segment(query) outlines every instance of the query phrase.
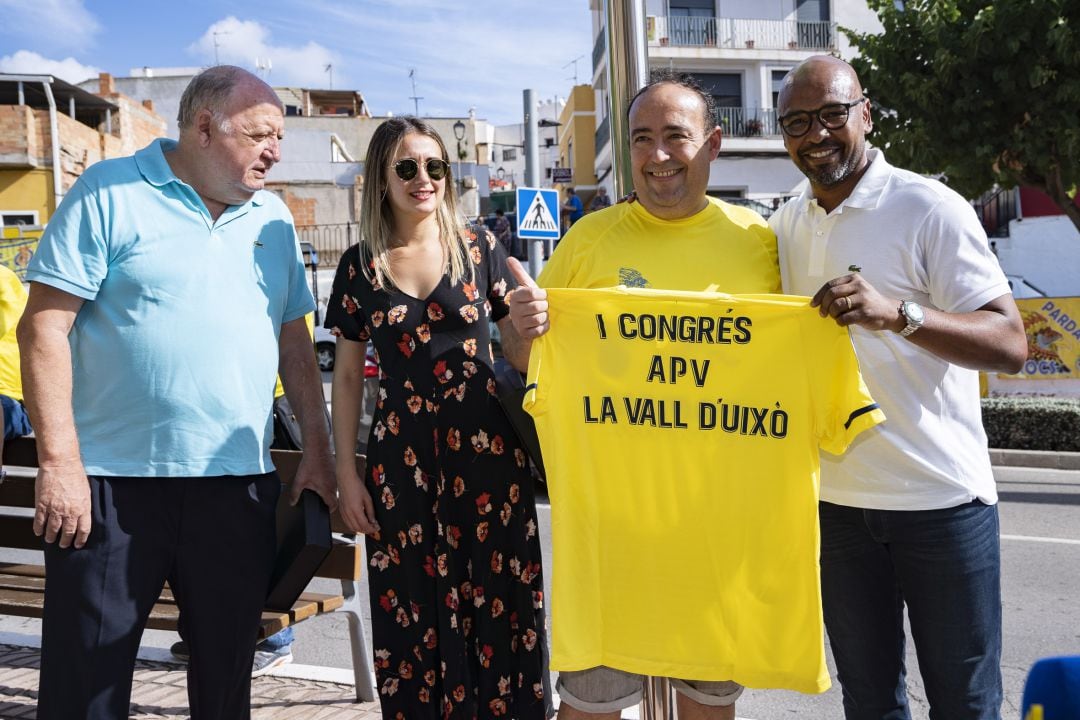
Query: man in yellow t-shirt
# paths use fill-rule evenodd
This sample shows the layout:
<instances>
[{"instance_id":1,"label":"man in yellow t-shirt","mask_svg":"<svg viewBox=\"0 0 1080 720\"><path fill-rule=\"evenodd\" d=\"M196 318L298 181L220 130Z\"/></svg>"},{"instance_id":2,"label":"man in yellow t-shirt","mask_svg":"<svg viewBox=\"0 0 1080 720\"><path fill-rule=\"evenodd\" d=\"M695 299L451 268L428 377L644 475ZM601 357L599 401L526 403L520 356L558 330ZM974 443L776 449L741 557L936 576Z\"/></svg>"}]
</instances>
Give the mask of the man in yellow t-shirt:
<instances>
[{"instance_id":1,"label":"man in yellow t-shirt","mask_svg":"<svg viewBox=\"0 0 1080 720\"><path fill-rule=\"evenodd\" d=\"M668 290L715 291L727 293L779 293L780 285L775 236L758 214L707 197L710 166L721 148L721 129L716 124L713 98L688 77L664 72L658 75L629 102L630 146L635 199L586 215L570 229L538 280L541 287L599 288L620 285ZM640 701L644 677L601 665L559 673L560 719L602 718L617 719L621 711ZM510 306L514 332L503 335L503 353L518 370L527 369L531 341L548 330L546 291L536 286L516 261L509 261L520 287L511 294ZM680 717L731 720L735 717L734 704L743 687L730 680L674 680Z\"/></svg>"},{"instance_id":2,"label":"man in yellow t-shirt","mask_svg":"<svg viewBox=\"0 0 1080 720\"><path fill-rule=\"evenodd\" d=\"M30 434L33 430L22 404L23 397L20 358L16 337L16 327L21 317L27 301L27 293L17 275L6 266L0 265L0 399L3 409L0 431L0 457L2 457L3 442L8 439Z\"/></svg>"}]
</instances>

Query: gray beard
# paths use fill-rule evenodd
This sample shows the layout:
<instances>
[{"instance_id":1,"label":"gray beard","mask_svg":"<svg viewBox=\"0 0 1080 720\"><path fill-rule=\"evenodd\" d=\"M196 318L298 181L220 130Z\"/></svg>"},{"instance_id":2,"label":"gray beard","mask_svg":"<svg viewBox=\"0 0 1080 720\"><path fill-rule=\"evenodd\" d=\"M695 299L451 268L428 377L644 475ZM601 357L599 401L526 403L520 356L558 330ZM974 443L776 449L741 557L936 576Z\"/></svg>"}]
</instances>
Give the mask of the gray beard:
<instances>
[{"instance_id":1,"label":"gray beard","mask_svg":"<svg viewBox=\"0 0 1080 720\"><path fill-rule=\"evenodd\" d=\"M846 158L832 168L808 169L802 170L813 185L825 188L829 188L841 183L853 175L866 153L866 146L862 145L861 152L857 152Z\"/></svg>"},{"instance_id":2,"label":"gray beard","mask_svg":"<svg viewBox=\"0 0 1080 720\"><path fill-rule=\"evenodd\" d=\"M842 182L852 175L858 165L858 158L852 157L847 159L843 162L831 168L823 168L816 170L810 170L805 173L810 180L812 184L822 187L832 187Z\"/></svg>"}]
</instances>

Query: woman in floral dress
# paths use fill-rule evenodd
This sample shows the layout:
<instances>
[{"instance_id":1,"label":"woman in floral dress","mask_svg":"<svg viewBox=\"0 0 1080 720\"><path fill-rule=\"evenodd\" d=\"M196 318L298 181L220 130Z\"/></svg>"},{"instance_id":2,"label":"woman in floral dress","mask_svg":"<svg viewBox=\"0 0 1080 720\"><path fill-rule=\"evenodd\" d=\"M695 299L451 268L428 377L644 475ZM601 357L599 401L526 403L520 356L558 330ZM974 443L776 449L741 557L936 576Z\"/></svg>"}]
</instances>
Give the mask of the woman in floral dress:
<instances>
[{"instance_id":1,"label":"woman in floral dress","mask_svg":"<svg viewBox=\"0 0 1080 720\"><path fill-rule=\"evenodd\" d=\"M339 263L325 325L338 335L332 401L341 515L349 527L366 534L376 676L384 718L544 718L549 715L541 563L532 477L522 448L496 398L488 320L508 325L506 252L485 227L465 228L460 219L445 145L431 126L413 117L389 119L375 131L366 157L360 244L349 249ZM352 460L359 417L365 342L373 340L380 366L380 390L369 439L366 478L358 477Z\"/></svg>"}]
</instances>

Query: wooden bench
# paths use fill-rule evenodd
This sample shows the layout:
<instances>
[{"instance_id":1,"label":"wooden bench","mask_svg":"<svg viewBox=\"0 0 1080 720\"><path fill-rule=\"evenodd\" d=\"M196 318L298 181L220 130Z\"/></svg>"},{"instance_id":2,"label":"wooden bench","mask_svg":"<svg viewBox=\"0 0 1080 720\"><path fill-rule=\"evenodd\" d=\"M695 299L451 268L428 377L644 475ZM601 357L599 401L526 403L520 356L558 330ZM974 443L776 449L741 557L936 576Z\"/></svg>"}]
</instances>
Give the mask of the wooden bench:
<instances>
[{"instance_id":1,"label":"wooden bench","mask_svg":"<svg viewBox=\"0 0 1080 720\"><path fill-rule=\"evenodd\" d=\"M347 617L357 701L375 701L372 659L367 649L363 629L359 582L364 561L363 544L344 525L339 515L334 513L331 520L334 539L332 550L315 576L341 580L341 593L336 595L304 592L288 613L263 610L259 639L268 637L287 627L312 617L334 612L344 613ZM42 540L32 533L32 515L15 509L34 508L34 476L16 471L0 483L0 548L42 550ZM41 618L44 599L45 569L43 565L0 561L0 614ZM33 438L19 438L5 442L3 458L5 468L37 468L36 444ZM147 628L175 631L180 612L167 585L150 613ZM295 475L302 453L274 450L271 454L282 482L289 485ZM357 456L358 471L363 478L365 458ZM284 491L281 502L288 502Z\"/></svg>"}]
</instances>

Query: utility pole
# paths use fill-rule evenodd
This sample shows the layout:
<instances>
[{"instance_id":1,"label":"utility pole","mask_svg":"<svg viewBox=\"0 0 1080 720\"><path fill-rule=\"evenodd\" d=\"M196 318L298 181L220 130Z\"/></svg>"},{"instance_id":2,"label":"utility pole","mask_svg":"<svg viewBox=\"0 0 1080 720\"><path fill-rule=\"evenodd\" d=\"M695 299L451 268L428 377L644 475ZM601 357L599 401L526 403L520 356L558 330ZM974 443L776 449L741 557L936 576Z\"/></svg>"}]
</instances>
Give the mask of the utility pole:
<instances>
[{"instance_id":1,"label":"utility pole","mask_svg":"<svg viewBox=\"0 0 1080 720\"><path fill-rule=\"evenodd\" d=\"M524 137L525 175L525 187L539 188L539 162L537 105L535 90L526 88L523 92L525 139ZM543 265L545 247L546 243L550 252L550 242L539 239L534 239L528 242L528 253L529 273L534 278L538 277ZM557 215L554 222L560 222Z\"/></svg>"},{"instance_id":2,"label":"utility pole","mask_svg":"<svg viewBox=\"0 0 1080 720\"><path fill-rule=\"evenodd\" d=\"M409 77L411 81L413 95L409 98L414 100L414 114L417 118L420 116L419 111L419 100L424 98L416 95L415 73L415 69L409 69Z\"/></svg>"},{"instance_id":3,"label":"utility pole","mask_svg":"<svg viewBox=\"0 0 1080 720\"><path fill-rule=\"evenodd\" d=\"M629 121L623 109L627 101L644 85L648 78L648 68L645 33L645 3L641 0L604 0L609 58L608 64L609 116L611 123L611 150L613 163L615 196L621 197L633 189L633 184L629 150Z\"/></svg>"}]
</instances>

